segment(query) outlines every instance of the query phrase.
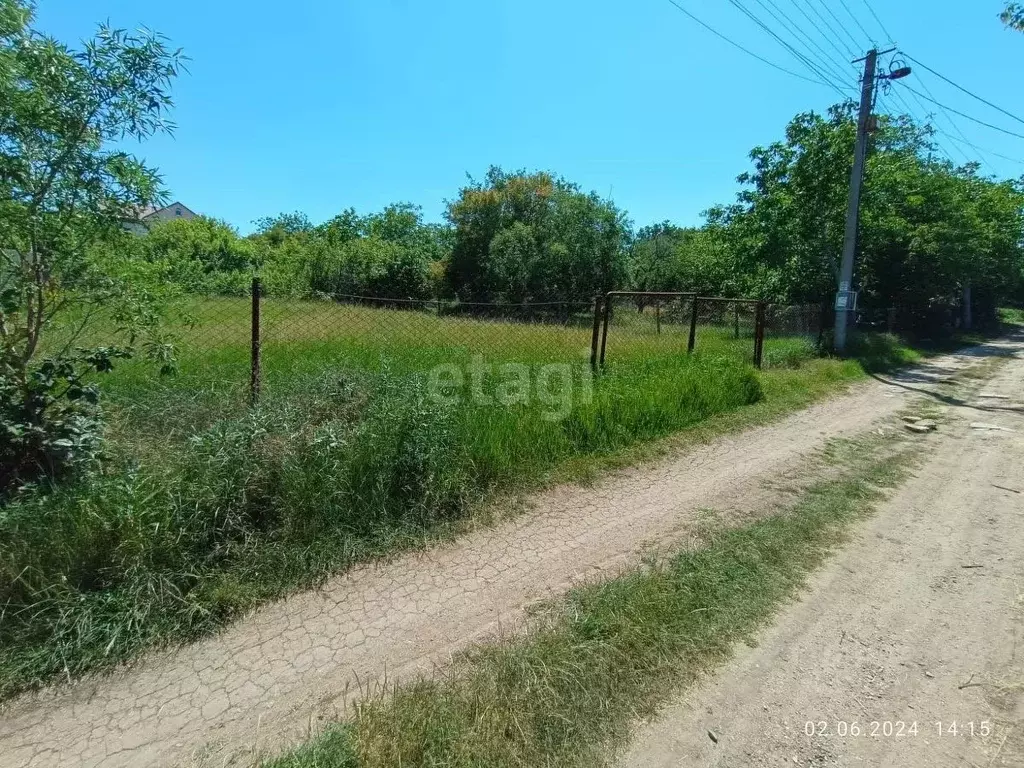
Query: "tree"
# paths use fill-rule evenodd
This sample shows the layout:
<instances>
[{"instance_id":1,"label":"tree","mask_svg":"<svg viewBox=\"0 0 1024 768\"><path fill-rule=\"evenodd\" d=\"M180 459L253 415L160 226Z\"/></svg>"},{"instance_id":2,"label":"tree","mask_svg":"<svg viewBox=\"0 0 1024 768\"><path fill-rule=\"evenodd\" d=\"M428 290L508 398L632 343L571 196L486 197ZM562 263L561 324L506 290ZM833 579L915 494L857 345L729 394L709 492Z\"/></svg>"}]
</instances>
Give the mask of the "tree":
<instances>
[{"instance_id":1,"label":"tree","mask_svg":"<svg viewBox=\"0 0 1024 768\"><path fill-rule=\"evenodd\" d=\"M680 242L685 236L686 231L666 222L644 227L637 233L630 249L629 262L629 285L632 290L643 291L666 291L678 289L679 279L676 259Z\"/></svg>"},{"instance_id":2,"label":"tree","mask_svg":"<svg viewBox=\"0 0 1024 768\"><path fill-rule=\"evenodd\" d=\"M862 295L862 306L884 308L895 306L911 309L921 330L934 330L939 323L947 326L973 286L986 296L983 314L993 314L995 299L1019 288L1024 230L1021 214L1024 204L1019 185L981 176L976 165L957 166L934 158L933 129L905 116L880 116L872 140L861 207L856 281ZM741 295L795 303L827 301L834 291L841 248L855 128L852 107L846 104L832 108L826 117L810 113L797 116L787 127L785 140L752 150L753 170L739 178L746 186L734 204L709 210L707 231L720 254L708 249L709 261L687 265L685 273L716 275L728 291L728 273ZM707 270L716 261L726 269Z\"/></svg>"},{"instance_id":3,"label":"tree","mask_svg":"<svg viewBox=\"0 0 1024 768\"><path fill-rule=\"evenodd\" d=\"M1008 3L1000 17L1004 24L1019 31L1024 31L1024 5L1017 3Z\"/></svg>"},{"instance_id":4,"label":"tree","mask_svg":"<svg viewBox=\"0 0 1024 768\"><path fill-rule=\"evenodd\" d=\"M627 217L611 203L593 194L585 194L575 185L547 173L507 172L492 166L482 182L471 181L448 206L447 217L453 228L451 257L446 277L451 290L463 300L483 302L497 301L528 302L588 301L595 295L626 283L627 249L632 229Z\"/></svg>"},{"instance_id":5,"label":"tree","mask_svg":"<svg viewBox=\"0 0 1024 768\"><path fill-rule=\"evenodd\" d=\"M314 226L307 216L301 212L293 212L291 213L282 213L272 217L263 217L255 221L256 235L261 236L274 245L278 245L290 236L301 235L313 232Z\"/></svg>"},{"instance_id":6,"label":"tree","mask_svg":"<svg viewBox=\"0 0 1024 768\"><path fill-rule=\"evenodd\" d=\"M424 223L420 207L409 203L396 203L386 207L382 212L359 217L352 208L313 230L305 241L309 262L309 285L313 291L329 295L350 295L397 299L425 299L434 295L434 280L431 275L446 256L443 228Z\"/></svg>"},{"instance_id":7,"label":"tree","mask_svg":"<svg viewBox=\"0 0 1024 768\"><path fill-rule=\"evenodd\" d=\"M130 349L103 348L73 352L74 333L60 350L46 344L46 332L70 316L77 320L100 307L109 310L110 320L129 345L144 328L154 328L154 315L147 310L147 292L136 285L111 246L129 237L122 223L136 217L137 211L164 198L158 173L116 145L124 139L144 140L156 133L169 131L170 85L182 65L181 53L168 49L163 39L147 32L131 33L101 25L95 37L77 51L32 29L33 8L26 0L0 0L0 325L0 408L3 420L0 438L0 489L40 470L54 472L71 463L87 441L84 409L98 394L82 378L90 370L108 370L114 357L130 354Z\"/></svg>"},{"instance_id":8,"label":"tree","mask_svg":"<svg viewBox=\"0 0 1024 768\"><path fill-rule=\"evenodd\" d=\"M811 112L797 115L786 128L785 140L752 150L753 171L740 175L738 181L746 186L734 205L714 207L708 213L709 223L718 228L734 254L739 289L745 296L788 302L818 301L830 291L838 273L838 255L841 250L854 135L853 106L845 104L833 107L825 117Z\"/></svg>"}]
</instances>

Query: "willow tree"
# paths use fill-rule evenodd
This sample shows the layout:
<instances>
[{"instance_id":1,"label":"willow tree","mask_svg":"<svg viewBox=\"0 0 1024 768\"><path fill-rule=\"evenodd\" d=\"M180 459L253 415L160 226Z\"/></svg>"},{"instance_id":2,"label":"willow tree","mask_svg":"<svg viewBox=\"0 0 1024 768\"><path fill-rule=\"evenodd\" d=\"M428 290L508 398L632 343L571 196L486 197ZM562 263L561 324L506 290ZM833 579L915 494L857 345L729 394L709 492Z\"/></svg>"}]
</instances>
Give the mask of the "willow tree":
<instances>
[{"instance_id":1,"label":"willow tree","mask_svg":"<svg viewBox=\"0 0 1024 768\"><path fill-rule=\"evenodd\" d=\"M123 225L142 208L163 200L159 174L125 150L124 145L173 129L167 117L171 102L169 89L183 62L180 52L169 49L161 37L145 32L131 33L104 26L77 50L34 29L34 7L25 0L0 0L0 490L41 473L56 473L89 454L96 432L89 405L97 399L97 391L82 378L91 371L109 369L112 359L130 355L156 323L129 259L119 256L118 240L129 237ZM105 314L113 338L124 344L78 349L77 332L96 311Z\"/></svg>"}]
</instances>

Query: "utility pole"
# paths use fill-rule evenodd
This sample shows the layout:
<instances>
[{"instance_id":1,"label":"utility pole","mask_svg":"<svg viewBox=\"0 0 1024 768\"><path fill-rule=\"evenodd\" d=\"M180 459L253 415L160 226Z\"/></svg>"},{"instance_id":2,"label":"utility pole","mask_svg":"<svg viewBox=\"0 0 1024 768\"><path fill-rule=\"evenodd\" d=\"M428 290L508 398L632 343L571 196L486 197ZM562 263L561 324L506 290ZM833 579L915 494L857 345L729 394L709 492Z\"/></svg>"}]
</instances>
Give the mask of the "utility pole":
<instances>
[{"instance_id":1,"label":"utility pole","mask_svg":"<svg viewBox=\"0 0 1024 768\"><path fill-rule=\"evenodd\" d=\"M853 169L851 177L850 191L843 250L836 304L836 316L834 342L836 352L841 353L845 351L849 318L855 308L852 290L852 283L858 234L860 200L867 152L876 77L878 50L873 48L866 56L860 103Z\"/></svg>"},{"instance_id":2,"label":"utility pole","mask_svg":"<svg viewBox=\"0 0 1024 768\"><path fill-rule=\"evenodd\" d=\"M877 49L870 50L864 59L865 65L861 94L856 141L842 258L836 302L836 319L834 339L835 351L843 353L846 347L850 317L856 308L856 293L852 289L854 266L858 238L860 201L870 133L875 129L872 113L877 80L895 81L909 76L912 72L910 67L891 68L889 73L877 76L878 56L894 52L894 48L880 53Z\"/></svg>"}]
</instances>

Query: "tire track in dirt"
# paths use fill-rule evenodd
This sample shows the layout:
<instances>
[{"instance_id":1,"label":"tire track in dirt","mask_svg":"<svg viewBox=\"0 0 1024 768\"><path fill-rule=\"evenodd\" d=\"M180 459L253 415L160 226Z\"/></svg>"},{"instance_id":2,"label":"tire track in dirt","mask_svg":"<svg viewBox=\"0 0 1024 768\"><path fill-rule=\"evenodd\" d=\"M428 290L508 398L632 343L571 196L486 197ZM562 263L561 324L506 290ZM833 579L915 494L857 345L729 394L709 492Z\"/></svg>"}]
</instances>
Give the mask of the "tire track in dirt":
<instances>
[{"instance_id":1,"label":"tire track in dirt","mask_svg":"<svg viewBox=\"0 0 1024 768\"><path fill-rule=\"evenodd\" d=\"M735 660L667 708L649 726L643 727L620 763L627 768L664 768L686 766L756 767L778 765L830 768L841 766L889 766L903 768L1024 766L1024 497L1024 411L1008 407L1024 399L1024 359L1012 361L965 404L951 403L935 441L936 451L861 530L853 542L813 578L802 600L784 611L753 648L739 647ZM986 423L1003 429L976 428Z\"/></svg>"},{"instance_id":2,"label":"tire track in dirt","mask_svg":"<svg viewBox=\"0 0 1024 768\"><path fill-rule=\"evenodd\" d=\"M257 750L275 750L305 738L343 711L358 686L417 675L481 635L519 625L531 603L559 594L581 580L616 572L652 546L677 544L694 535L701 508L748 507L765 496L764 484L797 468L805 454L820 449L828 438L858 433L899 410L918 386L939 383L980 358L1006 351L995 345L941 358L896 378L897 386L871 381L768 426L718 439L707 445L633 470L617 472L592 487L565 486L535 496L529 513L422 553L407 554L387 563L360 567L330 580L324 587L264 607L217 636L177 650L157 653L112 674L16 698L0 714L0 766L90 766L246 765Z\"/></svg>"}]
</instances>

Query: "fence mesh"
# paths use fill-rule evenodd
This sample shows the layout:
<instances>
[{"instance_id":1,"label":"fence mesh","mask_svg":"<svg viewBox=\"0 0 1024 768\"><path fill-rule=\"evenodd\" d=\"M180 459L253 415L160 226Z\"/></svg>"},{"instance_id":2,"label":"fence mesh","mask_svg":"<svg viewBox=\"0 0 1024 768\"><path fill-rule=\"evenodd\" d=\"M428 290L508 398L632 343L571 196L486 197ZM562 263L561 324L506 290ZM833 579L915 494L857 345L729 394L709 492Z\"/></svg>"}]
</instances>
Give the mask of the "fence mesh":
<instances>
[{"instance_id":1,"label":"fence mesh","mask_svg":"<svg viewBox=\"0 0 1024 768\"><path fill-rule=\"evenodd\" d=\"M644 294L615 292L594 302L555 302L539 304L466 303L449 300L408 300L342 295L314 299L187 296L173 303L166 319L178 371L173 376L158 376L153 362L139 358L122 364L103 384L116 428L159 439L195 434L220 420L244 413L253 399L252 385L258 383L261 398L286 398L299 391L344 389L346 375L425 372L440 364L466 365L478 359L488 364L565 362L619 365L693 353L730 356L758 364L758 311L763 310L763 367L785 366L811 354L820 339L822 312L819 306L778 307L745 300L699 297L692 294ZM258 307L257 340L259 366L254 380L254 310Z\"/></svg>"},{"instance_id":2,"label":"fence mesh","mask_svg":"<svg viewBox=\"0 0 1024 768\"><path fill-rule=\"evenodd\" d=\"M491 365L513 360L529 363L583 361L589 358L594 312L592 302L563 302L539 304L471 304L440 300L409 301L352 296L337 296L330 299L301 301L266 299L261 303L262 373L264 394L270 395L301 380L338 366L401 374L426 371L439 364L465 364L477 359Z\"/></svg>"},{"instance_id":3,"label":"fence mesh","mask_svg":"<svg viewBox=\"0 0 1024 768\"><path fill-rule=\"evenodd\" d=\"M694 349L709 352L729 354L755 361L758 326L758 303L753 301L700 297L697 302Z\"/></svg>"},{"instance_id":4,"label":"fence mesh","mask_svg":"<svg viewBox=\"0 0 1024 768\"><path fill-rule=\"evenodd\" d=\"M608 295L601 361L605 363L685 352L731 356L762 367L790 366L815 354L821 343L822 309L819 305L791 306L769 305L750 300L713 297L698 297L691 294L652 294L616 292Z\"/></svg>"},{"instance_id":5,"label":"fence mesh","mask_svg":"<svg viewBox=\"0 0 1024 768\"><path fill-rule=\"evenodd\" d=\"M823 336L825 311L821 305L795 305L791 306L767 305L765 309L763 368L792 367L804 360L817 354L823 346L824 342Z\"/></svg>"},{"instance_id":6,"label":"fence mesh","mask_svg":"<svg viewBox=\"0 0 1024 768\"><path fill-rule=\"evenodd\" d=\"M688 337L694 296L690 294L661 294L616 292L606 295L603 316L602 345L599 357L601 362L619 362L686 353L688 346Z\"/></svg>"}]
</instances>

